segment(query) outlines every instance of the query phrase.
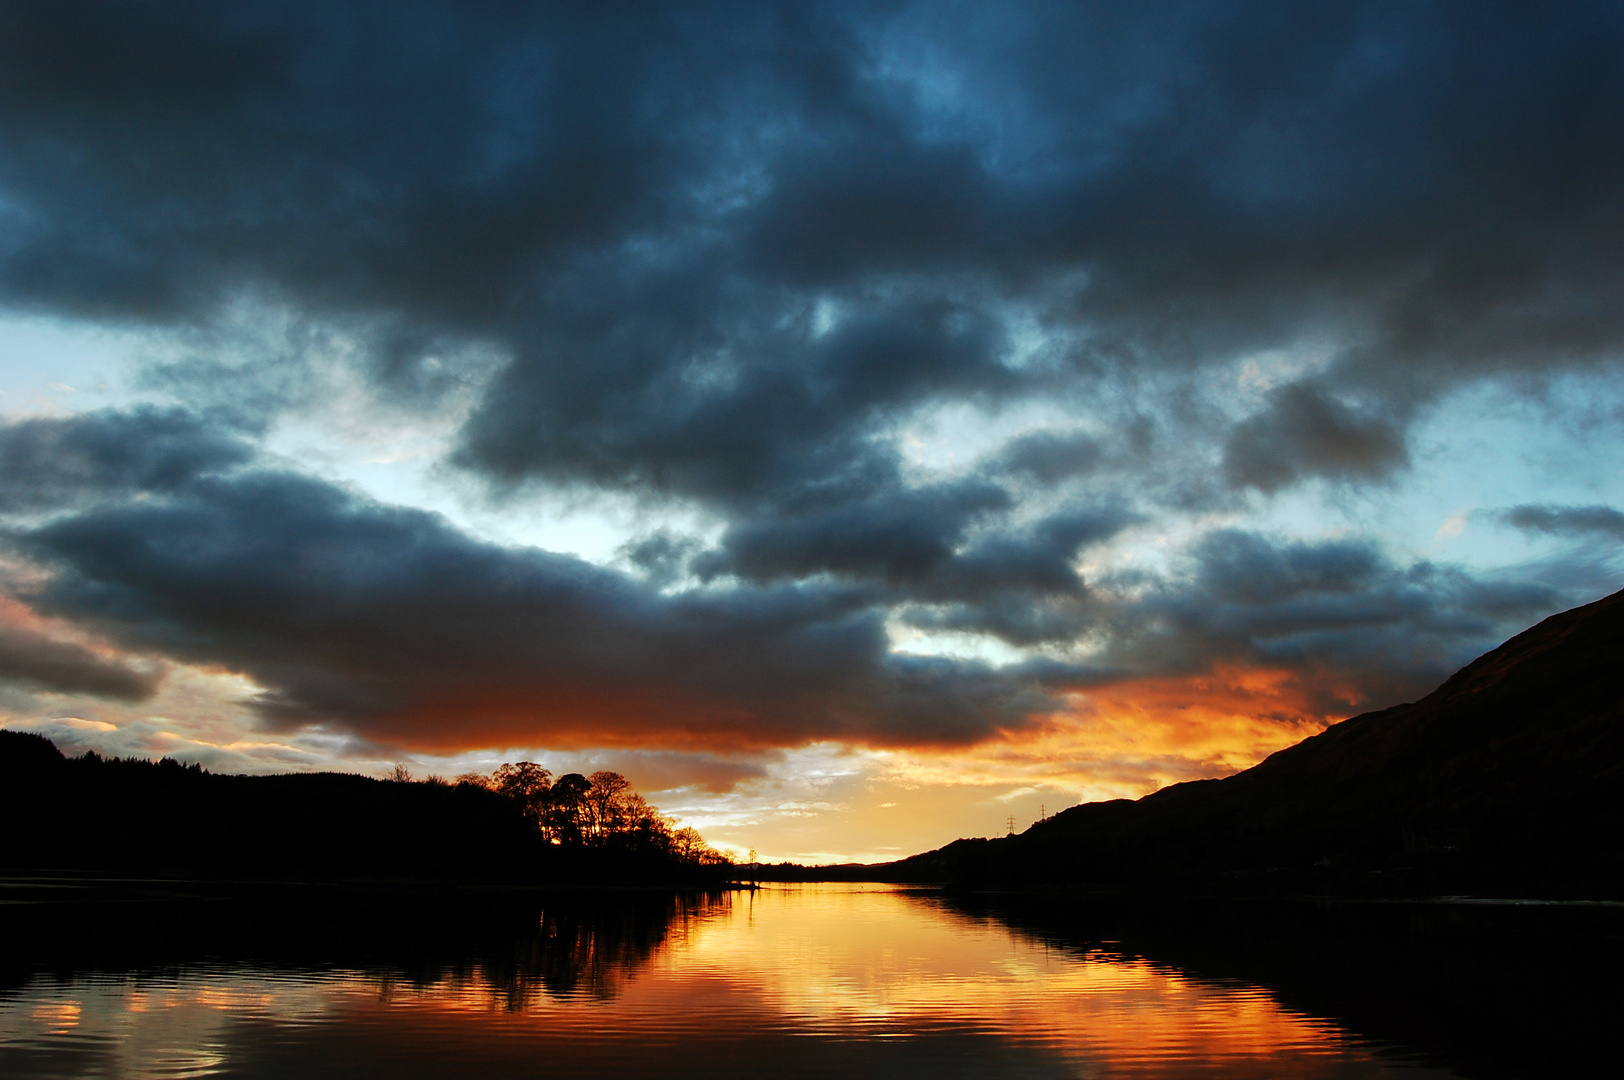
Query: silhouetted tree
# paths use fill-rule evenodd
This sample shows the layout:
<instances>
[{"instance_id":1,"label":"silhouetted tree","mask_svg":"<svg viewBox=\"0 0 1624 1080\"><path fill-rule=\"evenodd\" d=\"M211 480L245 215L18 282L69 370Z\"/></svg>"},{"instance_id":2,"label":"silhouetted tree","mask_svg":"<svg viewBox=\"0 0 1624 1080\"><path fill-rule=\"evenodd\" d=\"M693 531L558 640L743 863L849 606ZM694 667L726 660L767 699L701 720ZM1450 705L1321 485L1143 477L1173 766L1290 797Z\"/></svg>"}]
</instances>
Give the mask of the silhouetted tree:
<instances>
[{"instance_id":1,"label":"silhouetted tree","mask_svg":"<svg viewBox=\"0 0 1624 1080\"><path fill-rule=\"evenodd\" d=\"M711 847L694 827L688 826L671 833L671 852L681 861L700 866L719 866L727 864L732 861L726 854Z\"/></svg>"},{"instance_id":2,"label":"silhouetted tree","mask_svg":"<svg viewBox=\"0 0 1624 1080\"><path fill-rule=\"evenodd\" d=\"M458 778L458 784L490 789L522 805L527 819L551 845L566 848L593 848L617 858L672 860L693 867L722 867L732 860L709 846L694 828L673 831L674 822L632 789L630 782L619 773L602 769L589 776L571 772L558 777L533 762L504 763L490 778L471 773Z\"/></svg>"},{"instance_id":3,"label":"silhouetted tree","mask_svg":"<svg viewBox=\"0 0 1624 1080\"><path fill-rule=\"evenodd\" d=\"M548 805L552 784L552 773L533 762L524 761L517 764L504 763L493 776L489 786L518 803L532 824L542 828Z\"/></svg>"},{"instance_id":4,"label":"silhouetted tree","mask_svg":"<svg viewBox=\"0 0 1624 1080\"><path fill-rule=\"evenodd\" d=\"M591 790L591 782L578 772L562 775L554 784L548 800L544 828L551 841L567 845L585 844L588 835L589 817L588 797Z\"/></svg>"},{"instance_id":5,"label":"silhouetted tree","mask_svg":"<svg viewBox=\"0 0 1624 1080\"><path fill-rule=\"evenodd\" d=\"M583 800L585 812L585 832L588 843L603 847L612 835L620 832L624 798L631 786L622 774L608 771L597 771L589 777L589 787Z\"/></svg>"}]
</instances>

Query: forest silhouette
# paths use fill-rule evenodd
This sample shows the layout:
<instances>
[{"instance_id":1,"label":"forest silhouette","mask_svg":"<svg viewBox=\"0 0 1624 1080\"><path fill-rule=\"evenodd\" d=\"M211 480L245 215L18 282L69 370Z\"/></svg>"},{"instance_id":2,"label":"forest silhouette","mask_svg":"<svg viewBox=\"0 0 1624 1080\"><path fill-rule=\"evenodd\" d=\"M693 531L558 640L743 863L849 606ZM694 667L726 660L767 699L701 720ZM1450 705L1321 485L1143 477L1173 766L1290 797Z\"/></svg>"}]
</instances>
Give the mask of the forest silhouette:
<instances>
[{"instance_id":1,"label":"forest silhouette","mask_svg":"<svg viewBox=\"0 0 1624 1080\"><path fill-rule=\"evenodd\" d=\"M400 768L391 780L345 774L222 775L169 760L106 759L92 752L66 758L49 739L30 733L0 731L0 809L10 826L0 833L0 867L14 870L300 880L448 881L465 883L718 885L728 881L732 864L690 828L677 828L615 772L553 775L534 763L505 764L492 775L413 781Z\"/></svg>"}]
</instances>

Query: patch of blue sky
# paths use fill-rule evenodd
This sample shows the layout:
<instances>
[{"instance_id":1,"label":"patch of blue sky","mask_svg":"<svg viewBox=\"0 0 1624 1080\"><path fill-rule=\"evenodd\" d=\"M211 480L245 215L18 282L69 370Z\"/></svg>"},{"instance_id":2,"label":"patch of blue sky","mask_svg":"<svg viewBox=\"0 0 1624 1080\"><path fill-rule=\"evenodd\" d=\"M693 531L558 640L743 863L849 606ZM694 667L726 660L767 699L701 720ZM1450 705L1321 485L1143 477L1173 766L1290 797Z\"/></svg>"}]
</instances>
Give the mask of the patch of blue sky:
<instances>
[{"instance_id":1,"label":"patch of blue sky","mask_svg":"<svg viewBox=\"0 0 1624 1080\"><path fill-rule=\"evenodd\" d=\"M983 662L995 667L1019 663L1030 658L1028 651L1009 644L991 635L963 632L927 630L912 626L899 618L893 617L885 621L890 652L921 656L932 656Z\"/></svg>"},{"instance_id":2,"label":"patch of blue sky","mask_svg":"<svg viewBox=\"0 0 1624 1080\"><path fill-rule=\"evenodd\" d=\"M40 315L0 311L0 417L11 419L34 415L58 415L126 403L148 396L132 387L132 375L153 342L153 334L134 329L120 329Z\"/></svg>"},{"instance_id":3,"label":"patch of blue sky","mask_svg":"<svg viewBox=\"0 0 1624 1080\"><path fill-rule=\"evenodd\" d=\"M913 480L920 482L964 472L1014 438L1037 431L1071 432L1080 429L1080 417L1066 405L1052 400L1029 398L998 409L989 409L978 402L961 400L938 401L918 409L898 426L897 447Z\"/></svg>"},{"instance_id":4,"label":"patch of blue sky","mask_svg":"<svg viewBox=\"0 0 1624 1080\"><path fill-rule=\"evenodd\" d=\"M712 537L722 528L697 511L676 507L650 507L631 495L533 488L506 496L494 496L477 482L445 464L461 423L460 415L432 420L407 414L397 424L356 428L335 426L322 416L287 417L267 438L265 448L304 472L352 488L379 502L437 512L469 536L504 546L538 548L604 565L614 562L627 542L661 528L683 536Z\"/></svg>"},{"instance_id":5,"label":"patch of blue sky","mask_svg":"<svg viewBox=\"0 0 1624 1080\"><path fill-rule=\"evenodd\" d=\"M1260 503L1250 521L1255 527L1306 540L1360 536L1375 540L1400 560L1426 559L1460 565L1481 572L1512 568L1587 544L1584 539L1525 533L1499 520L1498 513L1521 504L1624 507L1624 381L1611 374L1571 374L1552 379L1536 389L1489 380L1463 387L1431 408L1409 432L1410 465L1385 483L1310 483Z\"/></svg>"}]
</instances>

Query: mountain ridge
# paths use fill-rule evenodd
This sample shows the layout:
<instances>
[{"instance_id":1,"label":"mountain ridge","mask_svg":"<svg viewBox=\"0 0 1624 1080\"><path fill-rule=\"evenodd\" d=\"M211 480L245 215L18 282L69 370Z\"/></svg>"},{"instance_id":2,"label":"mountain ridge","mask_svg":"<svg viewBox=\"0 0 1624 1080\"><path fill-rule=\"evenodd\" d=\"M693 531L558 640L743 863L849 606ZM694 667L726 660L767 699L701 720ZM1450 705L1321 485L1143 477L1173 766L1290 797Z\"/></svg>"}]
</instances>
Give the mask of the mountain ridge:
<instances>
[{"instance_id":1,"label":"mountain ridge","mask_svg":"<svg viewBox=\"0 0 1624 1080\"><path fill-rule=\"evenodd\" d=\"M875 869L881 878L993 887L1062 884L1259 885L1353 889L1529 889L1624 894L1624 617L1624 591L1549 617L1463 667L1423 699L1346 719L1230 777L1179 783L1134 801L1123 799L1074 806L1018 835L998 840L963 840Z\"/></svg>"}]
</instances>

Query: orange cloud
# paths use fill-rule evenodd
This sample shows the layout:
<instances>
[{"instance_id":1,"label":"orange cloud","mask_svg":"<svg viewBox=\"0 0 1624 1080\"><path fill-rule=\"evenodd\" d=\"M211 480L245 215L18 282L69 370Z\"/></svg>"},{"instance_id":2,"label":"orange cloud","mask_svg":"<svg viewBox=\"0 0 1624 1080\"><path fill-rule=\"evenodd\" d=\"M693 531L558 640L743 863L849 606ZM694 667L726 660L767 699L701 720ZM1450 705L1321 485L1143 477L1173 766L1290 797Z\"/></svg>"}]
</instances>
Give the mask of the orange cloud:
<instances>
[{"instance_id":1,"label":"orange cloud","mask_svg":"<svg viewBox=\"0 0 1624 1080\"><path fill-rule=\"evenodd\" d=\"M1071 708L1028 732L1009 732L970 751L898 751L888 755L887 779L906 784L1042 785L1076 793L1083 800L1139 796L1174 782L1233 774L1345 717L1345 713L1325 710L1326 703L1347 692L1335 678L1318 679L1284 669L1223 666L1201 675L1137 679L1068 694Z\"/></svg>"}]
</instances>

